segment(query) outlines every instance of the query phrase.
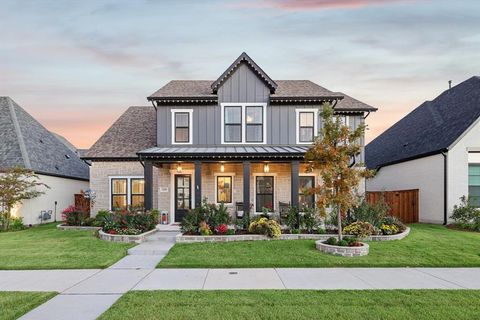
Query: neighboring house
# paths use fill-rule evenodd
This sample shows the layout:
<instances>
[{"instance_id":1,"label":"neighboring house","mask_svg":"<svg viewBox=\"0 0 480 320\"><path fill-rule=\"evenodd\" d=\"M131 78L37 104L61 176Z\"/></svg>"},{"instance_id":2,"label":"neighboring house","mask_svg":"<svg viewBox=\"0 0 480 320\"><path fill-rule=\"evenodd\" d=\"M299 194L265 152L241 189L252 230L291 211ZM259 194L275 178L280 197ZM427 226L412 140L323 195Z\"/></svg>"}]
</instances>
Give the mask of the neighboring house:
<instances>
[{"instance_id":1,"label":"neighboring house","mask_svg":"<svg viewBox=\"0 0 480 320\"><path fill-rule=\"evenodd\" d=\"M254 212L261 212L263 207L278 210L281 203L296 206L300 203L313 204L314 196L303 196L303 189L318 183L316 173L305 173L304 155L321 125L320 113L323 102L329 102L350 127L355 128L364 122L366 115L376 109L344 94L330 91L310 81L304 80L273 80L244 52L217 80L205 80L171 81L147 98L154 107L130 107L87 152L84 158L92 161L90 187L97 194L94 211L144 204L147 209L156 208L169 213L170 222L180 222L188 210L199 205L204 196L211 202L223 202L230 207L231 212L249 210L250 206ZM363 153L358 160L363 161Z\"/></svg>"},{"instance_id":2,"label":"neighboring house","mask_svg":"<svg viewBox=\"0 0 480 320\"><path fill-rule=\"evenodd\" d=\"M477 207L480 203L480 77L473 77L442 93L432 101L426 101L366 146L366 166L379 170L375 177L367 180L367 191L387 191L411 189L419 189L419 218L420 222L447 223L454 205L459 203L460 196L469 196Z\"/></svg>"},{"instance_id":3,"label":"neighboring house","mask_svg":"<svg viewBox=\"0 0 480 320\"><path fill-rule=\"evenodd\" d=\"M51 210L52 214L50 221L54 221L56 212L56 220L61 219L60 211L74 203L74 194L88 188L89 168L87 164L79 158L76 152L62 142L63 138L50 132L9 97L0 97L0 173L11 168L20 167L32 170L39 175L40 181L48 185L51 189L46 189L46 193L37 198L25 201L14 209L13 215L23 217L25 224L37 224L41 222L39 218L42 212Z\"/></svg>"}]
</instances>

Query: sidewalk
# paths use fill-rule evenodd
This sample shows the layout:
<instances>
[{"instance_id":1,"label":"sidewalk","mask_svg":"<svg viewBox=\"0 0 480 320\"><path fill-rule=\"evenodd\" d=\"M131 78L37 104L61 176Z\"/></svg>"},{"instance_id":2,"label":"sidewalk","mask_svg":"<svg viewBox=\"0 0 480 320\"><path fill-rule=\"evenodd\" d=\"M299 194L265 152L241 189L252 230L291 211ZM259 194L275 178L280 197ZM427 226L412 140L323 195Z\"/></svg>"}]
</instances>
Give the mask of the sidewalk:
<instances>
[{"instance_id":1,"label":"sidewalk","mask_svg":"<svg viewBox=\"0 0 480 320\"><path fill-rule=\"evenodd\" d=\"M119 269L93 270L44 270L22 271L0 271L0 291L56 291L64 295L99 294L105 295L112 294L122 294L131 290L212 290L235 289L313 289L317 290L358 289L480 289L480 268L259 268L257 269Z\"/></svg>"}]
</instances>

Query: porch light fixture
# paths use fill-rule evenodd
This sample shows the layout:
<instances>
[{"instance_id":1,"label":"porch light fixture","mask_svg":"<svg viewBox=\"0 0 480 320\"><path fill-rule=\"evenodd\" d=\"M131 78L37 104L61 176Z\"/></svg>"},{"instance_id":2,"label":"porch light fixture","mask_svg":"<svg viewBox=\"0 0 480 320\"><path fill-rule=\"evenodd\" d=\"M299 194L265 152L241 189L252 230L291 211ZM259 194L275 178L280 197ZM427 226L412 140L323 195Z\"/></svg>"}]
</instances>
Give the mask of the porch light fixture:
<instances>
[{"instance_id":1,"label":"porch light fixture","mask_svg":"<svg viewBox=\"0 0 480 320\"><path fill-rule=\"evenodd\" d=\"M269 173L269 165L270 164L266 163L264 165L264 173Z\"/></svg>"},{"instance_id":2,"label":"porch light fixture","mask_svg":"<svg viewBox=\"0 0 480 320\"><path fill-rule=\"evenodd\" d=\"M220 167L220 171L223 173L224 173L225 169L223 162Z\"/></svg>"},{"instance_id":3,"label":"porch light fixture","mask_svg":"<svg viewBox=\"0 0 480 320\"><path fill-rule=\"evenodd\" d=\"M177 167L176 171L177 169L177 173L181 173L182 172L182 168L181 164L178 164Z\"/></svg>"}]
</instances>

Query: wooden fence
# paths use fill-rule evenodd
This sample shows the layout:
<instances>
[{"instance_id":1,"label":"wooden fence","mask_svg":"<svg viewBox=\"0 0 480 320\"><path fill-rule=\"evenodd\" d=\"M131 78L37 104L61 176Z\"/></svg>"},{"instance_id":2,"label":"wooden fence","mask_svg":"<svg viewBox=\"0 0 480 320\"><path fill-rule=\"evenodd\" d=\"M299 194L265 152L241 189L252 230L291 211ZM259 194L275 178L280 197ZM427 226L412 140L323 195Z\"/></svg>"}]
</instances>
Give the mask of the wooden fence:
<instances>
[{"instance_id":1,"label":"wooden fence","mask_svg":"<svg viewBox=\"0 0 480 320\"><path fill-rule=\"evenodd\" d=\"M419 189L413 189L411 190L385 191L381 191L367 192L366 197L367 202L371 203L375 203L379 201L383 196L385 201L390 208L390 214L399 218L405 223L413 223L418 222L419 216Z\"/></svg>"}]
</instances>

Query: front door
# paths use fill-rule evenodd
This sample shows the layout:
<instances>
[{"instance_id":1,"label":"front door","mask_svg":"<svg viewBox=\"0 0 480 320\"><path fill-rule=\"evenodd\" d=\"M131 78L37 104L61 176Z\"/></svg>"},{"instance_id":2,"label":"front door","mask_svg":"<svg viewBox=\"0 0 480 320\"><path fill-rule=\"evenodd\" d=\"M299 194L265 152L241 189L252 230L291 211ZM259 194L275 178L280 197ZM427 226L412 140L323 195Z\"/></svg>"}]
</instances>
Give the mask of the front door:
<instances>
[{"instance_id":1,"label":"front door","mask_svg":"<svg viewBox=\"0 0 480 320\"><path fill-rule=\"evenodd\" d=\"M181 175L175 175L175 222L181 222L185 216L187 212L191 209L191 176L183 174Z\"/></svg>"}]
</instances>

